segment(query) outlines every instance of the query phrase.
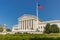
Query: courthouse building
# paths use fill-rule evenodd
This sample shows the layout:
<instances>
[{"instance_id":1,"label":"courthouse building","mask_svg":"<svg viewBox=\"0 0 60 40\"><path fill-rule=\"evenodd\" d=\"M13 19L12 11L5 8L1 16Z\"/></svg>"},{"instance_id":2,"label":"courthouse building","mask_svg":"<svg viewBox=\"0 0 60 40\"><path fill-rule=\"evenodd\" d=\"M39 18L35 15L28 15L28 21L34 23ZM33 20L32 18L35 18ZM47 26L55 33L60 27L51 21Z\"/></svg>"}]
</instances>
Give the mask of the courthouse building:
<instances>
[{"instance_id":1,"label":"courthouse building","mask_svg":"<svg viewBox=\"0 0 60 40\"><path fill-rule=\"evenodd\" d=\"M60 29L60 20L52 20L52 21L42 21L42 20L38 19L38 24L37 24L37 17L33 15L25 14L24 15L18 18L18 24L13 26L13 28L12 28L12 32L21 32L21 33L24 33L24 32L30 33L30 32L39 32L39 33L43 33L44 30L44 28L46 26L47 23L50 23L50 24L57 24ZM38 26L37 25L38 25Z\"/></svg>"}]
</instances>

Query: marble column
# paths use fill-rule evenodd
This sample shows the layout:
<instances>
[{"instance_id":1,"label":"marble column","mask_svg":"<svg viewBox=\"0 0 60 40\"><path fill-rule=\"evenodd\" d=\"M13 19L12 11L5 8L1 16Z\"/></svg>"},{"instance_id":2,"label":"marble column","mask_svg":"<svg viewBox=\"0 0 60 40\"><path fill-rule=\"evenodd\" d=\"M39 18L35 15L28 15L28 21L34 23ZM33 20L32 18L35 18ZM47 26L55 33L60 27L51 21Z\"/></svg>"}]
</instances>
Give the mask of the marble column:
<instances>
[{"instance_id":1,"label":"marble column","mask_svg":"<svg viewBox=\"0 0 60 40\"><path fill-rule=\"evenodd\" d=\"M28 28L30 29L29 19L28 22Z\"/></svg>"},{"instance_id":2,"label":"marble column","mask_svg":"<svg viewBox=\"0 0 60 40\"><path fill-rule=\"evenodd\" d=\"M32 31L33 29L33 18L32 20Z\"/></svg>"},{"instance_id":3,"label":"marble column","mask_svg":"<svg viewBox=\"0 0 60 40\"><path fill-rule=\"evenodd\" d=\"M31 19L31 29L33 29L33 19Z\"/></svg>"},{"instance_id":4,"label":"marble column","mask_svg":"<svg viewBox=\"0 0 60 40\"><path fill-rule=\"evenodd\" d=\"M31 20L29 20L29 27L31 30Z\"/></svg>"},{"instance_id":5,"label":"marble column","mask_svg":"<svg viewBox=\"0 0 60 40\"><path fill-rule=\"evenodd\" d=\"M22 20L21 22L21 31L22 29Z\"/></svg>"},{"instance_id":6,"label":"marble column","mask_svg":"<svg viewBox=\"0 0 60 40\"><path fill-rule=\"evenodd\" d=\"M27 22L27 29L29 29L28 23L28 19Z\"/></svg>"},{"instance_id":7,"label":"marble column","mask_svg":"<svg viewBox=\"0 0 60 40\"><path fill-rule=\"evenodd\" d=\"M23 20L22 23L21 21L22 25L21 29L23 29Z\"/></svg>"},{"instance_id":8,"label":"marble column","mask_svg":"<svg viewBox=\"0 0 60 40\"><path fill-rule=\"evenodd\" d=\"M24 29L24 20L23 22L23 31Z\"/></svg>"},{"instance_id":9,"label":"marble column","mask_svg":"<svg viewBox=\"0 0 60 40\"><path fill-rule=\"evenodd\" d=\"M22 22L22 31L23 29L23 20Z\"/></svg>"},{"instance_id":10,"label":"marble column","mask_svg":"<svg viewBox=\"0 0 60 40\"><path fill-rule=\"evenodd\" d=\"M27 19L26 21L26 30L27 28Z\"/></svg>"},{"instance_id":11,"label":"marble column","mask_svg":"<svg viewBox=\"0 0 60 40\"><path fill-rule=\"evenodd\" d=\"M21 25L22 27L21 20L18 25L19 29L20 31L21 29Z\"/></svg>"},{"instance_id":12,"label":"marble column","mask_svg":"<svg viewBox=\"0 0 60 40\"><path fill-rule=\"evenodd\" d=\"M26 29L26 19L25 21L25 31Z\"/></svg>"},{"instance_id":13,"label":"marble column","mask_svg":"<svg viewBox=\"0 0 60 40\"><path fill-rule=\"evenodd\" d=\"M29 20L27 20L27 29L31 29L28 27L30 27L29 24Z\"/></svg>"},{"instance_id":14,"label":"marble column","mask_svg":"<svg viewBox=\"0 0 60 40\"><path fill-rule=\"evenodd\" d=\"M24 21L24 31L25 29L25 19Z\"/></svg>"},{"instance_id":15,"label":"marble column","mask_svg":"<svg viewBox=\"0 0 60 40\"><path fill-rule=\"evenodd\" d=\"M32 21L30 20L31 23L30 28L31 30L32 26Z\"/></svg>"}]
</instances>

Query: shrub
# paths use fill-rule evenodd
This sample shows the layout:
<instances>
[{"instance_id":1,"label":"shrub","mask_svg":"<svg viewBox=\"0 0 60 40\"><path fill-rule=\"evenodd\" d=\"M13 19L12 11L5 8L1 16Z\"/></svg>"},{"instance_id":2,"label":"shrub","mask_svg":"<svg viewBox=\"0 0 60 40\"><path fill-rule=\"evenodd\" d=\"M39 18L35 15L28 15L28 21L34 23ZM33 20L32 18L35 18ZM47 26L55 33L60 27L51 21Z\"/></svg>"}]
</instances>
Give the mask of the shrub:
<instances>
[{"instance_id":1,"label":"shrub","mask_svg":"<svg viewBox=\"0 0 60 40\"><path fill-rule=\"evenodd\" d=\"M49 33L47 34L52 33L59 33L59 27L55 24L50 25L49 23L45 26L44 31L44 33Z\"/></svg>"}]
</instances>

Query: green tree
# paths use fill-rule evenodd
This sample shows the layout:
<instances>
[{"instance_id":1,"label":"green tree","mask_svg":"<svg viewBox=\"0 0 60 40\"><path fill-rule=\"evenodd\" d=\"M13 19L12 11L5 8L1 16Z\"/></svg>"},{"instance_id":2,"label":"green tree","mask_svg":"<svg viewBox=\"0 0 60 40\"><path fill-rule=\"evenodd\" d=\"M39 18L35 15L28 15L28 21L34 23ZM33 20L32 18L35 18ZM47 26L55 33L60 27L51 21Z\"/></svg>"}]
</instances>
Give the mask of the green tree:
<instances>
[{"instance_id":1,"label":"green tree","mask_svg":"<svg viewBox=\"0 0 60 40\"><path fill-rule=\"evenodd\" d=\"M0 24L0 32L4 31L3 30L3 28L4 26Z\"/></svg>"},{"instance_id":2,"label":"green tree","mask_svg":"<svg viewBox=\"0 0 60 40\"><path fill-rule=\"evenodd\" d=\"M56 24L52 24L50 27L50 32L53 33L59 33L59 28Z\"/></svg>"},{"instance_id":3,"label":"green tree","mask_svg":"<svg viewBox=\"0 0 60 40\"><path fill-rule=\"evenodd\" d=\"M4 26L5 25L1 25L0 23L0 32L3 32ZM6 25L5 28L6 26L6 31L9 32L11 31L9 28L8 29Z\"/></svg>"},{"instance_id":4,"label":"green tree","mask_svg":"<svg viewBox=\"0 0 60 40\"><path fill-rule=\"evenodd\" d=\"M11 32L11 29L7 28L6 30L7 32Z\"/></svg>"},{"instance_id":5,"label":"green tree","mask_svg":"<svg viewBox=\"0 0 60 40\"><path fill-rule=\"evenodd\" d=\"M55 24L50 25L49 23L45 26L44 31L44 33L49 33L47 34L52 33L59 33L59 27Z\"/></svg>"},{"instance_id":6,"label":"green tree","mask_svg":"<svg viewBox=\"0 0 60 40\"><path fill-rule=\"evenodd\" d=\"M50 33L50 25L51 24L47 23L44 29L44 33Z\"/></svg>"}]
</instances>

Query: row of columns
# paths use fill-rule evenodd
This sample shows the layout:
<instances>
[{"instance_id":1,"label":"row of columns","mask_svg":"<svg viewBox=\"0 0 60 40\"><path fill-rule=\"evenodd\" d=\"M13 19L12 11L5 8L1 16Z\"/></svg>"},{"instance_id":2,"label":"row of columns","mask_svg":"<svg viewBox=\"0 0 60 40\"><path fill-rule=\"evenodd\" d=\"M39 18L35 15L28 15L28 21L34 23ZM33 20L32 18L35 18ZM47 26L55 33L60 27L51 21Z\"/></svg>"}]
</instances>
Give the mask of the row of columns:
<instances>
[{"instance_id":1,"label":"row of columns","mask_svg":"<svg viewBox=\"0 0 60 40\"><path fill-rule=\"evenodd\" d=\"M24 30L28 29L32 29L33 31L33 19L31 20L26 20L20 21L21 27L20 29Z\"/></svg>"}]
</instances>

